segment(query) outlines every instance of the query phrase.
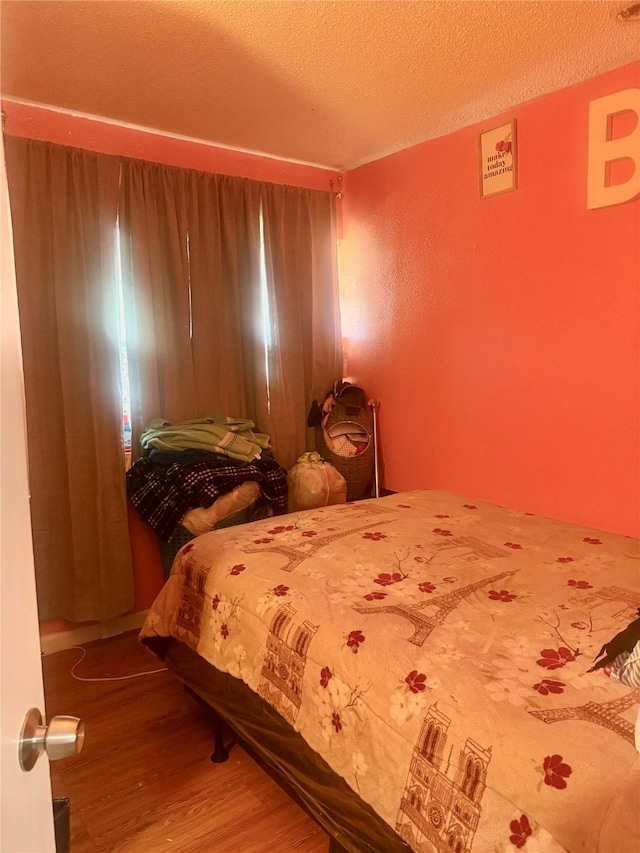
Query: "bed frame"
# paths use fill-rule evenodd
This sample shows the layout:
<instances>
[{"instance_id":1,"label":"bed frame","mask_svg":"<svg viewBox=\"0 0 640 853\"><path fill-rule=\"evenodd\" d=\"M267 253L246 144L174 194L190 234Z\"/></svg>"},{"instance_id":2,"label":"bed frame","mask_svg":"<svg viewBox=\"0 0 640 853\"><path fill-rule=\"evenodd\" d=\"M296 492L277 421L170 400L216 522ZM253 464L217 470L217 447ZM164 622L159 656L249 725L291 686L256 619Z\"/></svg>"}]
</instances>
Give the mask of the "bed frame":
<instances>
[{"instance_id":1,"label":"bed frame","mask_svg":"<svg viewBox=\"0 0 640 853\"><path fill-rule=\"evenodd\" d=\"M215 741L212 762L224 762L230 756L228 751L237 738L247 751L330 836L329 853L407 853L409 846L365 803L356 794L276 711L238 679L215 669L187 646L171 638L145 638L145 643L184 684L189 693L213 713ZM231 731L232 741L227 740Z\"/></svg>"}]
</instances>

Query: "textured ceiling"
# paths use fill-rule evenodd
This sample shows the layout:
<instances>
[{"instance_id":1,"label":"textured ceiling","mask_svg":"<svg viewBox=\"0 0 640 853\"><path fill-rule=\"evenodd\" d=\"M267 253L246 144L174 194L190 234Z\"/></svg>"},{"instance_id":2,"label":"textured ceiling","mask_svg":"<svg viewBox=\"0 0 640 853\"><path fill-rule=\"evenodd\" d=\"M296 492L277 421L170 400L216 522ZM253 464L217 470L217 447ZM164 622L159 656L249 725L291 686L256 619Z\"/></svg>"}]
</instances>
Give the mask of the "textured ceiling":
<instances>
[{"instance_id":1,"label":"textured ceiling","mask_svg":"<svg viewBox=\"0 0 640 853\"><path fill-rule=\"evenodd\" d=\"M364 2L209 0L201 2L100 0L55 2L7 0L0 5L2 44L1 84L3 96L57 107L254 152L344 170L492 116L512 106L626 64L640 57L640 22L622 23L616 14L632 1L486 2Z\"/></svg>"}]
</instances>

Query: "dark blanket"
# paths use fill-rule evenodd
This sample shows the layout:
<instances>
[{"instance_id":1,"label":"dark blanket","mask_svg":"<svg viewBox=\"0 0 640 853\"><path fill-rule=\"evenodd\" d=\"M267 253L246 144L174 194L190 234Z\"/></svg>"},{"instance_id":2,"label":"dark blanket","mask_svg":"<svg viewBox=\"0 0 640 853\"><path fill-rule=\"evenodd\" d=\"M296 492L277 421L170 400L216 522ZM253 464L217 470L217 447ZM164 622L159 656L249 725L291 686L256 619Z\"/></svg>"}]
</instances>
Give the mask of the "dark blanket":
<instances>
[{"instance_id":1,"label":"dark blanket","mask_svg":"<svg viewBox=\"0 0 640 853\"><path fill-rule=\"evenodd\" d=\"M140 458L127 473L127 491L129 500L140 515L154 530L160 538L167 542L171 540L183 516L188 510L198 507L208 507L221 496L231 491L246 481L257 481L264 497L271 505L275 515L287 511L287 490L286 473L276 460L266 455L261 458L239 466L227 459L187 464L176 463L169 465L157 464L147 458Z\"/></svg>"}]
</instances>

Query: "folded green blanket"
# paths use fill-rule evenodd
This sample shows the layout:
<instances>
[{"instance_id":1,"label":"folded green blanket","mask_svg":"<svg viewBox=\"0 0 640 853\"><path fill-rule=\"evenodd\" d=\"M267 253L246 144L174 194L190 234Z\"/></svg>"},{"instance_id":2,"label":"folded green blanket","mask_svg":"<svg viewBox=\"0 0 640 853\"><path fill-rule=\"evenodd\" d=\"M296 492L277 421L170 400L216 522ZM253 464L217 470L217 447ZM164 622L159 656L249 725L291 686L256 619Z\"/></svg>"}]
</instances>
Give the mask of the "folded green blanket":
<instances>
[{"instance_id":1,"label":"folded green blanket","mask_svg":"<svg viewBox=\"0 0 640 853\"><path fill-rule=\"evenodd\" d=\"M148 452L152 449L177 451L196 448L222 454L236 460L248 462L261 457L261 450L270 447L270 436L252 432L255 425L251 420L231 418L217 415L212 417L178 422L173 424L161 419L155 419L150 422L141 436L140 442L144 452Z\"/></svg>"}]
</instances>

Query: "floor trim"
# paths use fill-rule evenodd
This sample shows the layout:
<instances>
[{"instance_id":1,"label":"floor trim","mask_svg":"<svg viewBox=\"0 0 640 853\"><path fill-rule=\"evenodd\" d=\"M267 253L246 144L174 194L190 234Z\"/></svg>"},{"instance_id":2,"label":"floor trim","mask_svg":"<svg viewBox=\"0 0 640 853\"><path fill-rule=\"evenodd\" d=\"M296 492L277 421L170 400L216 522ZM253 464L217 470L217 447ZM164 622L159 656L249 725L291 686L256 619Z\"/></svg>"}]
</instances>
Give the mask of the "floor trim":
<instances>
[{"instance_id":1,"label":"floor trim","mask_svg":"<svg viewBox=\"0 0 640 853\"><path fill-rule=\"evenodd\" d=\"M118 635L141 627L146 617L147 610L128 614L100 623L45 635L40 638L41 650L43 654L49 654L93 641Z\"/></svg>"}]
</instances>

